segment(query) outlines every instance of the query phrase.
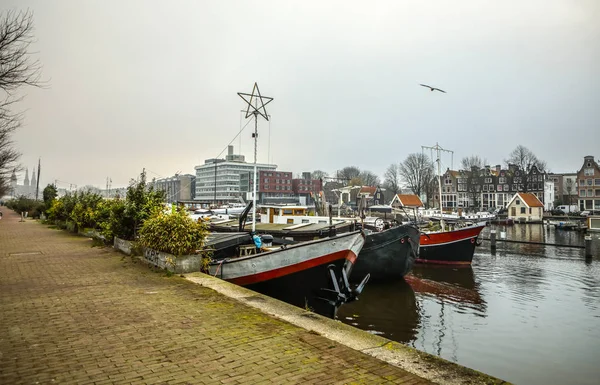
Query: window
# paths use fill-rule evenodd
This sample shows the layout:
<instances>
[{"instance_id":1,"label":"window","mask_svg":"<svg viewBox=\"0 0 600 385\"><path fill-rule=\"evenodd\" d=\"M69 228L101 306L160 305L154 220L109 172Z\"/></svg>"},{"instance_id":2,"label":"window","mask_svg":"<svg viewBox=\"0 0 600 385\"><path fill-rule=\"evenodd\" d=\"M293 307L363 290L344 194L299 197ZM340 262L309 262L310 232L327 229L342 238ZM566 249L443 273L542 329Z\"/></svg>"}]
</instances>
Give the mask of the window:
<instances>
[{"instance_id":1,"label":"window","mask_svg":"<svg viewBox=\"0 0 600 385\"><path fill-rule=\"evenodd\" d=\"M593 190L589 189L587 191L587 197L593 197Z\"/></svg>"},{"instance_id":2,"label":"window","mask_svg":"<svg viewBox=\"0 0 600 385\"><path fill-rule=\"evenodd\" d=\"M595 191L595 195L596 197L600 197L600 189L596 189Z\"/></svg>"},{"instance_id":3,"label":"window","mask_svg":"<svg viewBox=\"0 0 600 385\"><path fill-rule=\"evenodd\" d=\"M510 185L506 184L503 186L503 190L506 192L510 191L509 190L509 186Z\"/></svg>"},{"instance_id":4,"label":"window","mask_svg":"<svg viewBox=\"0 0 600 385\"><path fill-rule=\"evenodd\" d=\"M489 184L492 183L492 178L485 178L484 184L485 183Z\"/></svg>"},{"instance_id":5,"label":"window","mask_svg":"<svg viewBox=\"0 0 600 385\"><path fill-rule=\"evenodd\" d=\"M444 184L447 185L451 185L452 183L452 182L451 178L447 177L446 179L445 177Z\"/></svg>"},{"instance_id":6,"label":"window","mask_svg":"<svg viewBox=\"0 0 600 385\"><path fill-rule=\"evenodd\" d=\"M579 193L580 198L581 197L585 197L586 195L586 194L585 190L581 189Z\"/></svg>"},{"instance_id":7,"label":"window","mask_svg":"<svg viewBox=\"0 0 600 385\"><path fill-rule=\"evenodd\" d=\"M521 207L520 212L521 214L525 214L526 213L526 209L525 207Z\"/></svg>"},{"instance_id":8,"label":"window","mask_svg":"<svg viewBox=\"0 0 600 385\"><path fill-rule=\"evenodd\" d=\"M512 191L517 191L517 186L518 185L514 184L512 186Z\"/></svg>"},{"instance_id":9,"label":"window","mask_svg":"<svg viewBox=\"0 0 600 385\"><path fill-rule=\"evenodd\" d=\"M502 185L498 185L497 187L497 191L503 191L503 189Z\"/></svg>"},{"instance_id":10,"label":"window","mask_svg":"<svg viewBox=\"0 0 600 385\"><path fill-rule=\"evenodd\" d=\"M520 205L520 200L518 199L516 199L516 203L515 201L516 205Z\"/></svg>"},{"instance_id":11,"label":"window","mask_svg":"<svg viewBox=\"0 0 600 385\"><path fill-rule=\"evenodd\" d=\"M488 191L488 185L483 185L483 191Z\"/></svg>"},{"instance_id":12,"label":"window","mask_svg":"<svg viewBox=\"0 0 600 385\"><path fill-rule=\"evenodd\" d=\"M503 184L506 183L506 178L504 177L500 177L499 179L499 183Z\"/></svg>"},{"instance_id":13,"label":"window","mask_svg":"<svg viewBox=\"0 0 600 385\"><path fill-rule=\"evenodd\" d=\"M521 181L521 177L514 177L513 180L514 183L521 183L522 179Z\"/></svg>"},{"instance_id":14,"label":"window","mask_svg":"<svg viewBox=\"0 0 600 385\"><path fill-rule=\"evenodd\" d=\"M466 185L462 184L458 184L458 189L459 193L461 191L466 191Z\"/></svg>"},{"instance_id":15,"label":"window","mask_svg":"<svg viewBox=\"0 0 600 385\"><path fill-rule=\"evenodd\" d=\"M585 168L584 171L584 176L593 176L594 174L594 169L592 168Z\"/></svg>"},{"instance_id":16,"label":"window","mask_svg":"<svg viewBox=\"0 0 600 385\"><path fill-rule=\"evenodd\" d=\"M267 190L270 188L269 185L266 185L263 187Z\"/></svg>"},{"instance_id":17,"label":"window","mask_svg":"<svg viewBox=\"0 0 600 385\"><path fill-rule=\"evenodd\" d=\"M532 208L529 208L529 214L532 214Z\"/></svg>"},{"instance_id":18,"label":"window","mask_svg":"<svg viewBox=\"0 0 600 385\"><path fill-rule=\"evenodd\" d=\"M593 184L593 180L591 179L586 179L586 183L589 187L590 186Z\"/></svg>"}]
</instances>

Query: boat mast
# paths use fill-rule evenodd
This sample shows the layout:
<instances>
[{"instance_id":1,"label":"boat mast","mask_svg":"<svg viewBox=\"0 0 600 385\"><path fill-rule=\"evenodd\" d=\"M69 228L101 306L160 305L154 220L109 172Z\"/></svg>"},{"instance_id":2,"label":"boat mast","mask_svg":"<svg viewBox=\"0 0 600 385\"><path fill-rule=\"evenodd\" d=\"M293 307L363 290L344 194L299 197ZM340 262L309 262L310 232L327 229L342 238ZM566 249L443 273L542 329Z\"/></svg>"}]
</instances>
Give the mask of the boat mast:
<instances>
[{"instance_id":1,"label":"boat mast","mask_svg":"<svg viewBox=\"0 0 600 385\"><path fill-rule=\"evenodd\" d=\"M256 206L257 184L257 142L258 134L257 129L258 115L261 115L265 120L269 121L269 115L267 114L265 106L273 100L271 97L261 96L257 83L255 81L252 94L240 93L237 94L247 103L246 119L251 116L254 116L255 122L255 129L252 135L254 139L254 147L253 190L253 202L252 213L253 217L252 224L252 232L255 233L256 215Z\"/></svg>"},{"instance_id":2,"label":"boat mast","mask_svg":"<svg viewBox=\"0 0 600 385\"><path fill-rule=\"evenodd\" d=\"M442 216L443 210L442 199L441 166L441 152L443 151L451 153L453 158L453 151L444 149L436 142L436 145L432 147L426 146L421 146L423 151L425 149L435 150L437 159L436 160L437 164L438 184L439 193L438 191L439 200L440 216L441 217L440 222L442 231L445 231L444 227L444 222Z\"/></svg>"}]
</instances>

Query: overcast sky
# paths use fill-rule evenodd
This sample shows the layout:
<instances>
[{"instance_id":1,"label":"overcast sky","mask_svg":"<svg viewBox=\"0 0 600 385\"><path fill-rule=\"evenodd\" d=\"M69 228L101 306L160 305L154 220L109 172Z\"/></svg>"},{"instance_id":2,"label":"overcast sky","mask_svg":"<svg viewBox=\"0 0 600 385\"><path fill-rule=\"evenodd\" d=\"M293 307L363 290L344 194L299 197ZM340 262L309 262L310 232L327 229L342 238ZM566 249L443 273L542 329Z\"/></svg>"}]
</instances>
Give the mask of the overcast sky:
<instances>
[{"instance_id":1,"label":"overcast sky","mask_svg":"<svg viewBox=\"0 0 600 385\"><path fill-rule=\"evenodd\" d=\"M350 164L382 176L386 168L425 146L439 145L454 151L454 166L466 155L479 155L493 165L502 163L518 143L526 146L547 162L552 172L570 172L580 168L585 155L600 155L600 0L438 1L106 1L1 1L2 8L31 9L34 13L37 42L32 46L43 65L43 76L50 85L45 89L27 89L22 108L27 109L25 124L14 136L24 165L30 169L42 158L42 184L59 180L59 188L69 184L105 186L108 176L116 187L125 185L145 167L149 178L194 172L194 166L220 153L239 131L243 104L236 92L250 92L256 80L263 94L276 98L267 108L272 123L259 121L258 161L276 163L279 169L296 173L321 169L331 173ZM233 144L252 162L253 156L250 124ZM444 94L419 87L422 82L448 91ZM450 167L450 156L444 158L444 167Z\"/></svg>"}]
</instances>

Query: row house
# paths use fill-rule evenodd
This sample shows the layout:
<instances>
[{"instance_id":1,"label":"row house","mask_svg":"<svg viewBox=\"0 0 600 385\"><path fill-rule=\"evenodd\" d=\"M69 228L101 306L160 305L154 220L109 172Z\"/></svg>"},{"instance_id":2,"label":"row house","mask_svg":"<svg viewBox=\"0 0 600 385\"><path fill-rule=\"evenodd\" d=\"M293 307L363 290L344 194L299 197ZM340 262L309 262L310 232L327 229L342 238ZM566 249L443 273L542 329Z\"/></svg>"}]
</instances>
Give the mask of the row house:
<instances>
[{"instance_id":1,"label":"row house","mask_svg":"<svg viewBox=\"0 0 600 385\"><path fill-rule=\"evenodd\" d=\"M577 175L578 179L579 203L580 210L600 210L600 168L597 162L595 161L593 156L586 156L582 166Z\"/></svg>"},{"instance_id":2,"label":"row house","mask_svg":"<svg viewBox=\"0 0 600 385\"><path fill-rule=\"evenodd\" d=\"M462 170L458 171L448 169L441 178L442 190L442 207L446 210L453 210L459 208L475 208L485 210L492 208L506 207L511 198L519 191L529 192L535 196L542 202L547 201L552 204L553 200L545 196L545 191L551 187L546 184L546 175L533 165L529 172L525 172L516 166L511 164L508 169L502 169L499 164L493 168L487 166L481 169L473 169L469 171ZM440 204L436 202L436 208ZM434 200L438 200L436 195Z\"/></svg>"},{"instance_id":3,"label":"row house","mask_svg":"<svg viewBox=\"0 0 600 385\"><path fill-rule=\"evenodd\" d=\"M574 205L578 203L579 193L577 186L578 174L576 173L548 173L548 180L552 182L556 201L558 205Z\"/></svg>"},{"instance_id":4,"label":"row house","mask_svg":"<svg viewBox=\"0 0 600 385\"><path fill-rule=\"evenodd\" d=\"M309 172L302 173L302 177L298 178L293 178L292 172L287 171L267 170L263 170L258 173L257 202L264 204L283 204L288 203L313 204L311 193L315 193L322 190L322 183L320 179L313 180ZM253 187L252 173L242 174L240 182L242 190L249 193L246 199L251 199L251 194Z\"/></svg>"}]
</instances>

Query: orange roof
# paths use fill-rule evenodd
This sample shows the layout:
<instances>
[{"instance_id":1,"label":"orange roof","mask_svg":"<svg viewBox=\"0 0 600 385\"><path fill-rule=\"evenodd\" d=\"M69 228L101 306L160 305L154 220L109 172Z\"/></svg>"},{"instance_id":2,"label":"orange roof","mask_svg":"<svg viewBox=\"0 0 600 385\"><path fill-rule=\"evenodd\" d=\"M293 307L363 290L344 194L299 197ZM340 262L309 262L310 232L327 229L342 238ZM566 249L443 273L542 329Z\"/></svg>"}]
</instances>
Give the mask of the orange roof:
<instances>
[{"instance_id":1,"label":"orange roof","mask_svg":"<svg viewBox=\"0 0 600 385\"><path fill-rule=\"evenodd\" d=\"M360 188L359 194L369 194L373 195L376 191L377 187L369 186L364 186Z\"/></svg>"},{"instance_id":2,"label":"orange roof","mask_svg":"<svg viewBox=\"0 0 600 385\"><path fill-rule=\"evenodd\" d=\"M531 193L527 193L519 192L518 194L523 202L529 207L544 207L544 206L540 200L535 195Z\"/></svg>"},{"instance_id":3,"label":"orange roof","mask_svg":"<svg viewBox=\"0 0 600 385\"><path fill-rule=\"evenodd\" d=\"M407 194L397 194L397 198L400 202L402 206L407 207L422 207L423 205L422 201L420 199L417 195Z\"/></svg>"}]
</instances>

